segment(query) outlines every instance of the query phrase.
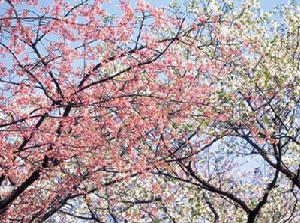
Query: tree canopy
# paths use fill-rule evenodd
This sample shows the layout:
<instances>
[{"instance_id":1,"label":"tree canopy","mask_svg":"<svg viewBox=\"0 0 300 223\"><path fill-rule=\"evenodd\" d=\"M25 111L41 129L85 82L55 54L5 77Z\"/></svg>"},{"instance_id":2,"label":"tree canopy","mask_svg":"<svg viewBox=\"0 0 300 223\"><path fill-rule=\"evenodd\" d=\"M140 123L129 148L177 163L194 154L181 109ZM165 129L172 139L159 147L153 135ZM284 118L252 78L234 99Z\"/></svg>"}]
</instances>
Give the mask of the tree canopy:
<instances>
[{"instance_id":1,"label":"tree canopy","mask_svg":"<svg viewBox=\"0 0 300 223\"><path fill-rule=\"evenodd\" d=\"M112 5L120 12L114 16L104 0L63 0L49 1L27 0L1 0L0 8L0 221L5 223L18 222L171 222L175 223L196 222L248 222L300 222L300 172L300 8L294 1L266 12L262 11L257 0L246 0L239 4L231 0L189 0L183 3L172 2L168 7L156 7L142 0L138 0L133 4L126 0L120 0L118 5Z\"/></svg>"}]
</instances>

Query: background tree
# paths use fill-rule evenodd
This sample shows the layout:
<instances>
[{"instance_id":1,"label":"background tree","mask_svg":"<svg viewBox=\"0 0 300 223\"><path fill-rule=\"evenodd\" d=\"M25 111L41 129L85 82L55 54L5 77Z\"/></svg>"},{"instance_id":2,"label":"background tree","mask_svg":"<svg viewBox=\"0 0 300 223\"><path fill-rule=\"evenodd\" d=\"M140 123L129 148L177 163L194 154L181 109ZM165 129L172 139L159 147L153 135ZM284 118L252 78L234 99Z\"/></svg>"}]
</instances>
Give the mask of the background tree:
<instances>
[{"instance_id":1,"label":"background tree","mask_svg":"<svg viewBox=\"0 0 300 223\"><path fill-rule=\"evenodd\" d=\"M299 68L297 59L299 38L296 13L300 10L297 5L288 5L273 13L279 15L281 20L271 18L270 12L263 14L257 12L255 2L245 2L243 6L249 10L242 10L243 14L239 17L240 31L239 37L235 35L235 28L227 26L227 33L223 23L216 32L220 31L221 41L239 40L243 47L239 49L230 48L232 55L240 60L226 65L235 67L229 75L218 77L219 88L215 88L216 100L214 104L216 110L226 111L227 115L220 120L212 120L208 123L213 135L217 135L219 139L211 148L199 154L198 159L177 162L184 174L162 172L166 176L187 183L210 193L208 206L213 217L215 222L297 222L299 210L299 151L297 142L299 138L299 95L298 90Z\"/></svg>"}]
</instances>

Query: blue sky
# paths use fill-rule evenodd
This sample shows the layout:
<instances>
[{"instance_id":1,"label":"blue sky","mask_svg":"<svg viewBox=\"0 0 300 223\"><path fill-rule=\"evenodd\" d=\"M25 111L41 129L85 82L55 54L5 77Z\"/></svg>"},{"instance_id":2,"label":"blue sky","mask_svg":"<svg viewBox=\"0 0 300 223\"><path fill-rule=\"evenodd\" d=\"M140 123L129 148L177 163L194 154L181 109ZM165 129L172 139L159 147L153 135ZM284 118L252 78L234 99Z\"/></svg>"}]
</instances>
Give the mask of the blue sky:
<instances>
[{"instance_id":1,"label":"blue sky","mask_svg":"<svg viewBox=\"0 0 300 223\"><path fill-rule=\"evenodd\" d=\"M288 0L258 0L261 4L261 8L265 11L270 10L277 6L277 5L286 4L290 1ZM109 4L105 4L105 5L109 10L112 14L117 15L119 11L118 10L116 6L118 5L119 0L111 0L111 3ZM174 0L144 0L147 2L155 6L165 6ZM238 3L244 2L241 0L236 0L237 4ZM300 5L300 0L293 0L296 2ZM176 0L179 2L183 2L186 0ZM129 0L133 3L137 1L135 0Z\"/></svg>"},{"instance_id":2,"label":"blue sky","mask_svg":"<svg viewBox=\"0 0 300 223\"><path fill-rule=\"evenodd\" d=\"M286 4L290 1L288 0L257 0L261 2L262 9L265 10L269 10L273 8L278 5L285 4ZM105 3L106 8L109 9L110 12L115 15L118 15L119 12L118 5L119 0L111 0L111 3L109 4ZM165 6L174 0L144 0L155 6ZM39 0L40 4L47 5L51 4L51 2L52 0ZM244 2L241 0L234 0L238 3ZM300 5L300 0L293 0L296 2ZM182 2L182 3L186 0L177 0L178 2ZM131 0L129 1L133 3L137 1L135 0ZM69 1L72 2L72 0Z\"/></svg>"},{"instance_id":3,"label":"blue sky","mask_svg":"<svg viewBox=\"0 0 300 223\"><path fill-rule=\"evenodd\" d=\"M261 2L261 7L265 10L269 10L276 6L281 4L285 4L288 3L288 0L263 0L259 1ZM298 0L295 2L299 2Z\"/></svg>"},{"instance_id":4,"label":"blue sky","mask_svg":"<svg viewBox=\"0 0 300 223\"><path fill-rule=\"evenodd\" d=\"M288 3L288 0L261 0L261 5L264 10L266 10L271 9L277 5L284 4ZM156 6L161 6L166 5L172 1L170 0L149 0L146 2L148 2ZM242 2L241 0L237 0L237 2ZM298 2L299 2L299 0L295 1ZM113 2L116 0L111 1ZM133 0L132 2L134 2Z\"/></svg>"}]
</instances>

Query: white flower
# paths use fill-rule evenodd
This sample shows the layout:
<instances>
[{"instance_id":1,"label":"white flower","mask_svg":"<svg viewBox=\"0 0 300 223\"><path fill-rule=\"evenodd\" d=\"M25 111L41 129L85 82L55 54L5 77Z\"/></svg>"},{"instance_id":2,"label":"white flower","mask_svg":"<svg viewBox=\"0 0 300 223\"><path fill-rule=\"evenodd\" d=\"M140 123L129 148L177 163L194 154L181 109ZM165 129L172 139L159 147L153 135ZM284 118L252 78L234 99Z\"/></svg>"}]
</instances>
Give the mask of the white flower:
<instances>
[{"instance_id":1,"label":"white flower","mask_svg":"<svg viewBox=\"0 0 300 223\"><path fill-rule=\"evenodd\" d=\"M215 1L216 0L212 0L209 5L208 10L214 13L218 13L219 10L219 6L218 5Z\"/></svg>"},{"instance_id":2,"label":"white flower","mask_svg":"<svg viewBox=\"0 0 300 223\"><path fill-rule=\"evenodd\" d=\"M251 0L251 4L253 7L258 9L259 7L260 9L260 2L256 0Z\"/></svg>"}]
</instances>

